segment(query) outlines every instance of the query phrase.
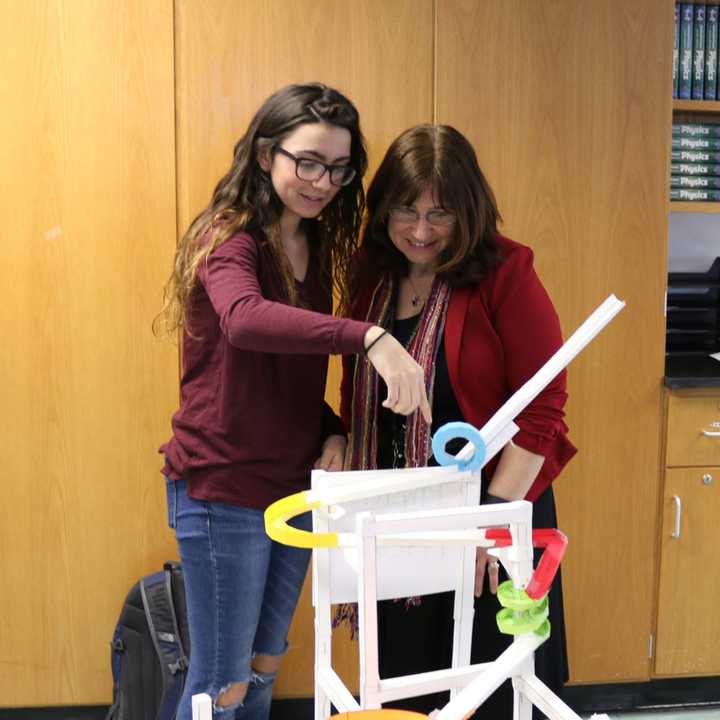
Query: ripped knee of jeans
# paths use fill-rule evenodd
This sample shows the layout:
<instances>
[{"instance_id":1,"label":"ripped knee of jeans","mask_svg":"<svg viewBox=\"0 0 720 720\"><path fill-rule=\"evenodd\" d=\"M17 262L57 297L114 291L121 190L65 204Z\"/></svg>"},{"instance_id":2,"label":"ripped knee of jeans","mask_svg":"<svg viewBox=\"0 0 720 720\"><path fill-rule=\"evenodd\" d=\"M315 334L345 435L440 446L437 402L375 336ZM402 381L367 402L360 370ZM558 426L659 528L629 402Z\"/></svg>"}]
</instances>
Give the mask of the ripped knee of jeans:
<instances>
[{"instance_id":1,"label":"ripped knee of jeans","mask_svg":"<svg viewBox=\"0 0 720 720\"><path fill-rule=\"evenodd\" d=\"M259 688L269 686L271 687L277 675L277 671L267 672L263 672L253 669L250 680L250 684Z\"/></svg>"},{"instance_id":2,"label":"ripped knee of jeans","mask_svg":"<svg viewBox=\"0 0 720 720\"><path fill-rule=\"evenodd\" d=\"M262 674L272 674L277 672L287 651L287 642L286 647L282 653L278 654L272 654L257 652L253 653L251 664L251 672Z\"/></svg>"},{"instance_id":3,"label":"ripped knee of jeans","mask_svg":"<svg viewBox=\"0 0 720 720\"><path fill-rule=\"evenodd\" d=\"M229 684L220 689L213 703L213 708L214 712L226 712L241 707L246 696L248 687L248 682L238 682Z\"/></svg>"}]
</instances>

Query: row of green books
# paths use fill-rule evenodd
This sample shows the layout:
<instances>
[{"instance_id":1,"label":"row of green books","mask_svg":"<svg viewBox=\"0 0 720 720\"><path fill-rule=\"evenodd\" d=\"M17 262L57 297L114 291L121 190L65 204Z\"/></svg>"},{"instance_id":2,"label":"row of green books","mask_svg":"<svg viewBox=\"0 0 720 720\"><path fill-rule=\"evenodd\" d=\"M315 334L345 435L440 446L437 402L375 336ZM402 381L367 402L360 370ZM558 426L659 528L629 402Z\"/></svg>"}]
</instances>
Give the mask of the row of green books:
<instances>
[{"instance_id":1,"label":"row of green books","mask_svg":"<svg viewBox=\"0 0 720 720\"><path fill-rule=\"evenodd\" d=\"M720 124L704 123L673 123L672 128L670 199L680 201L693 201L720 202Z\"/></svg>"},{"instance_id":2,"label":"row of green books","mask_svg":"<svg viewBox=\"0 0 720 720\"><path fill-rule=\"evenodd\" d=\"M720 150L720 138L716 137L691 137L673 136L672 141L672 150L691 151L715 151Z\"/></svg>"},{"instance_id":3,"label":"row of green books","mask_svg":"<svg viewBox=\"0 0 720 720\"><path fill-rule=\"evenodd\" d=\"M720 190L698 189L672 188L670 191L670 201L688 201L711 202L720 202Z\"/></svg>"},{"instance_id":4,"label":"row of green books","mask_svg":"<svg viewBox=\"0 0 720 720\"><path fill-rule=\"evenodd\" d=\"M711 189L720 189L720 177L716 176L702 175L671 175L671 188Z\"/></svg>"},{"instance_id":5,"label":"row of green books","mask_svg":"<svg viewBox=\"0 0 720 720\"><path fill-rule=\"evenodd\" d=\"M687 3L675 2L675 36L673 54L673 97L682 99L711 100L718 100L718 55L720 8L719 4L701 3Z\"/></svg>"}]
</instances>

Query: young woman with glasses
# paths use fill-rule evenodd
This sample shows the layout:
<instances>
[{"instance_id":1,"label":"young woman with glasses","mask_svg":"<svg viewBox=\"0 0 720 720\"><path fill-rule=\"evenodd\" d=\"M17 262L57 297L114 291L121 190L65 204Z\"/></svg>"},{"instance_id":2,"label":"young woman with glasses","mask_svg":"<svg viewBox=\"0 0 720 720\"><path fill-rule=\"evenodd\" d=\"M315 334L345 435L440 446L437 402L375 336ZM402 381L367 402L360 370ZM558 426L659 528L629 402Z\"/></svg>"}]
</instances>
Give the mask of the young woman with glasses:
<instances>
[{"instance_id":1,"label":"young woman with glasses","mask_svg":"<svg viewBox=\"0 0 720 720\"><path fill-rule=\"evenodd\" d=\"M497 227L500 217L492 191L479 166L472 146L455 128L441 125L421 125L405 131L392 143L367 192L367 219L358 256L351 272L352 317L387 328L422 366L432 409L431 423L419 413L397 418L380 402L385 392L384 381L364 358L343 360L342 413L350 434L345 467L356 469L424 466L431 463L431 433L448 421L466 421L481 428L510 395L528 380L563 343L557 313L533 268L532 250L499 234ZM535 527L557 527L551 483L575 452L563 423L566 379L563 371L516 420L520 428L512 443L484 469L481 503L493 503L525 498L534 502L533 519ZM453 594L447 593L382 603L378 607L380 676L386 678L449 667L451 662ZM495 595L501 571L482 548L477 551L472 663L494 660L512 640L498 632L494 617L500 608ZM568 677L560 579L559 575L550 593L551 638L536 653L537 674L557 693ZM477 712L476 718L512 718L512 689L508 680ZM444 694L389 703L389 705L428 713L448 700ZM343 607L339 617L351 611Z\"/></svg>"},{"instance_id":2,"label":"young woman with glasses","mask_svg":"<svg viewBox=\"0 0 720 720\"><path fill-rule=\"evenodd\" d=\"M367 162L357 111L350 101L337 91L319 84L285 86L262 105L235 147L232 165L215 189L209 204L193 221L178 246L160 320L169 331L182 330L181 405L172 420L172 438L163 446L170 526L175 529L185 578L191 648L190 668L176 718L191 720L191 695L208 692L213 701L215 718L266 720L269 714L273 680L287 646L286 636L306 571L310 551L275 544L264 534L263 510L275 500L308 487L311 468L342 469L346 443L344 425L324 401L328 354L362 354L389 384L388 405L401 414L419 410L429 421L430 415L421 369L398 342L376 324L331 316L333 286L346 306L349 299L345 279L365 208L362 181ZM300 526L309 530L310 517L302 517Z\"/></svg>"}]
</instances>

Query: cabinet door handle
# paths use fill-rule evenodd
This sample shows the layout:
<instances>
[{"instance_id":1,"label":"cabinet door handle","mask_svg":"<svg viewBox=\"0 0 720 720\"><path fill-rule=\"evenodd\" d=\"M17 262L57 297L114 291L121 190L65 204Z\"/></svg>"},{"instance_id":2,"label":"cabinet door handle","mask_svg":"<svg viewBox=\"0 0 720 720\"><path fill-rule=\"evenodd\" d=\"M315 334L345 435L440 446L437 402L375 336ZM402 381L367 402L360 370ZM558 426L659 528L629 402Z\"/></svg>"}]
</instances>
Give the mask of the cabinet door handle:
<instances>
[{"instance_id":1,"label":"cabinet door handle","mask_svg":"<svg viewBox=\"0 0 720 720\"><path fill-rule=\"evenodd\" d=\"M673 495L672 498L675 505L674 528L673 532L671 534L671 538L676 539L680 539L681 526L681 522L682 502L680 497L676 495Z\"/></svg>"},{"instance_id":2,"label":"cabinet door handle","mask_svg":"<svg viewBox=\"0 0 720 720\"><path fill-rule=\"evenodd\" d=\"M702 434L707 437L720 437L720 431L714 431L704 430L703 429Z\"/></svg>"}]
</instances>

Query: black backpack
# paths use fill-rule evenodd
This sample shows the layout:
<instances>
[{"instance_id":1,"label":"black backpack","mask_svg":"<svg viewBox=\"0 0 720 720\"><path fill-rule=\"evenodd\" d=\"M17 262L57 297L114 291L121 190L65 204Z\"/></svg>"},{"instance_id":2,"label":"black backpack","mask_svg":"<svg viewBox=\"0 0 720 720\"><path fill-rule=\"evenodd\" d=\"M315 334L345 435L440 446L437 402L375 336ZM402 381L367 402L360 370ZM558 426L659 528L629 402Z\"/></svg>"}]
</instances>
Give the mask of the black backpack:
<instances>
[{"instance_id":1,"label":"black backpack","mask_svg":"<svg viewBox=\"0 0 720 720\"><path fill-rule=\"evenodd\" d=\"M162 571L146 576L133 586L126 598L111 641L111 662L113 681L113 701L105 720L173 720L184 685L190 652L183 576L179 563L166 562Z\"/></svg>"}]
</instances>

